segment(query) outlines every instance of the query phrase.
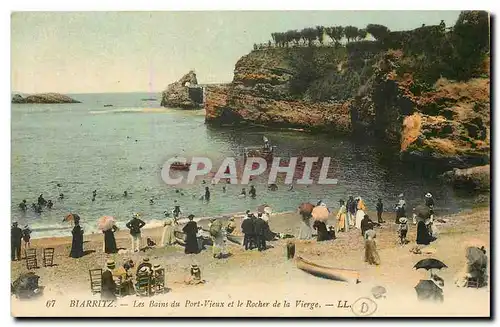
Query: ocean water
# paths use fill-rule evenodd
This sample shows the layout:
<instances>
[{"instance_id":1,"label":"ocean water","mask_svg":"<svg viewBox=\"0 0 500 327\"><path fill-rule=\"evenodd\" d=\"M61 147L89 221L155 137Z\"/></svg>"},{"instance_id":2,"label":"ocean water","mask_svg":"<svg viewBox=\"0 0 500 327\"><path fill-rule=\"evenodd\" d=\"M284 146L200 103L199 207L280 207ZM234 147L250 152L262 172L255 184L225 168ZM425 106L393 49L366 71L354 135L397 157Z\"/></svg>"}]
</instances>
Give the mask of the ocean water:
<instances>
[{"instance_id":1,"label":"ocean water","mask_svg":"<svg viewBox=\"0 0 500 327\"><path fill-rule=\"evenodd\" d=\"M11 164L12 198L11 221L18 221L20 225L29 224L34 231L33 238L70 234L70 227L61 220L70 212L80 214L86 233L97 232L96 220L103 215L114 215L122 227L134 212L139 212L144 220L153 223L160 221L165 210L171 210L176 199L184 214L193 214L198 217L217 216L252 210L266 202L277 212L294 210L301 202L310 201L314 203L321 199L334 209L338 207L338 200L349 195L360 196L365 200L369 209L374 210L377 198L382 198L388 211L396 201L399 193L404 193L409 206L421 203L425 192L433 192L439 212L453 212L471 205L471 199L458 196L450 187L443 185L426 167L403 165L381 145L369 141L334 137L330 135L312 135L296 131L268 130L261 128L216 128L204 125L204 110L188 111L161 107L158 100L141 100L152 97L160 100L160 94L134 93L118 94L74 94L70 96L83 102L78 104L48 104L42 105L12 104L12 160ZM165 161L173 156L207 156L215 161L215 171L224 157L231 156L241 161L244 147L261 145L263 134L273 143L279 156L331 156L329 176L338 179L337 185L297 185L290 192L287 185L278 184L279 190L272 193L266 189L267 179L263 177L252 181L257 190L257 199L238 198L242 185L226 185L227 193L222 192L222 184L214 185L207 184L211 190L211 200L208 204L198 200L205 186L200 183L188 186L171 187L161 179L161 169ZM24 198L30 204L35 202L40 194L54 202L54 208L37 214L30 209L24 214L17 206ZM96 202L91 202L93 190L97 190ZM64 200L57 199L60 192L65 194ZM125 190L130 194L126 199L122 195ZM152 197L155 204L148 203Z\"/></svg>"}]
</instances>

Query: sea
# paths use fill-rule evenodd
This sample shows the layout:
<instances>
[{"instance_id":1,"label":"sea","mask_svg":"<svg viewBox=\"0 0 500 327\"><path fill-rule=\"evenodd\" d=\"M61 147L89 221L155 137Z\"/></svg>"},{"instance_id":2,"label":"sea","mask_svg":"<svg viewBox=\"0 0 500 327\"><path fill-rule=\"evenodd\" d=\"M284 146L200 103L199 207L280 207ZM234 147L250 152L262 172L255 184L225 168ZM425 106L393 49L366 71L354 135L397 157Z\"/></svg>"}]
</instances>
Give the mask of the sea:
<instances>
[{"instance_id":1,"label":"sea","mask_svg":"<svg viewBox=\"0 0 500 327\"><path fill-rule=\"evenodd\" d=\"M219 217L256 210L257 206L264 204L270 205L274 213L293 211L303 202L315 203L322 199L333 212L338 209L340 199L346 199L350 195L363 197L369 210L374 210L377 199L382 198L386 211L391 211L401 192L410 207L422 203L426 192L433 193L438 213L452 213L473 206L474 199L457 193L438 179L436 171L420 164L402 163L395 152L368 137L356 138L306 133L298 130L272 129L261 127L214 127L204 124L204 110L185 110L160 107L161 95L156 93L103 93L99 94L68 94L82 103L71 104L12 104L11 145L11 222L17 221L21 227L28 224L33 231L33 238L71 235L71 226L62 219L70 213L77 213L81 218L85 234L98 232L96 220L103 215L114 216L122 228L135 212L150 226L160 225L165 211L170 212L176 202L181 208L183 215L193 214L198 218L215 216ZM190 185L167 185L160 175L165 161L175 156L187 157L204 156L214 160L214 171L225 157L232 157L241 162L245 148L263 145L264 135L275 147L275 157L288 158L295 156L331 157L328 178L338 179L337 185L294 185L292 190L278 178L278 191L268 191L266 176L252 180L257 192L256 198L240 197L242 186L248 190L249 185L213 184L208 180ZM27 212L22 212L18 205L25 198L30 206L41 193L46 200L53 200L54 206L38 214L29 208ZM208 203L199 199L208 185L212 197ZM97 197L92 202L92 193L96 189ZM62 192L65 199L58 199ZM129 196L122 196L125 190Z\"/></svg>"}]
</instances>

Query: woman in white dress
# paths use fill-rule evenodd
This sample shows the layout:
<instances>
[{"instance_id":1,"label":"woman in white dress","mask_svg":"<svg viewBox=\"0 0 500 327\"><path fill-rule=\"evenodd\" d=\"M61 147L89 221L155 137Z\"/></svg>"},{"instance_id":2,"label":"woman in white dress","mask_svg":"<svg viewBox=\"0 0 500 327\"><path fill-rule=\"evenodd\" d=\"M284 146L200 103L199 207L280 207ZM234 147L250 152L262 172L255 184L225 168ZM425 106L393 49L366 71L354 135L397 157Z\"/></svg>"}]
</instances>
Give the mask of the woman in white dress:
<instances>
[{"instance_id":1,"label":"woman in white dress","mask_svg":"<svg viewBox=\"0 0 500 327\"><path fill-rule=\"evenodd\" d=\"M164 227L161 242L162 246L166 246L175 244L176 240L174 232L176 224L175 220L171 218L167 218L164 223Z\"/></svg>"},{"instance_id":2,"label":"woman in white dress","mask_svg":"<svg viewBox=\"0 0 500 327\"><path fill-rule=\"evenodd\" d=\"M361 227L361 221L364 219L366 207L363 200L359 197L357 199L357 209L355 223L355 227L358 229L362 228Z\"/></svg>"}]
</instances>

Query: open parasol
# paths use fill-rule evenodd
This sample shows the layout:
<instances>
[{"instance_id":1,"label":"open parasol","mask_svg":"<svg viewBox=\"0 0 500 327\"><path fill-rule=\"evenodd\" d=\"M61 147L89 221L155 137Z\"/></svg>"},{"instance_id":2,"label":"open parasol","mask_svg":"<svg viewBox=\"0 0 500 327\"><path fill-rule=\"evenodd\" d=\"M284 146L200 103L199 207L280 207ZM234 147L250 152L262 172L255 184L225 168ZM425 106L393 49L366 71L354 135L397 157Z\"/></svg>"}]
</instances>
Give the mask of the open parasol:
<instances>
[{"instance_id":1,"label":"open parasol","mask_svg":"<svg viewBox=\"0 0 500 327\"><path fill-rule=\"evenodd\" d=\"M110 216L103 216L98 219L97 224L99 230L106 231L111 229L115 225L116 221L114 217Z\"/></svg>"},{"instance_id":2,"label":"open parasol","mask_svg":"<svg viewBox=\"0 0 500 327\"><path fill-rule=\"evenodd\" d=\"M257 212L260 213L265 213L270 214L272 211L271 207L269 205L265 204L261 205L257 207Z\"/></svg>"},{"instance_id":3,"label":"open parasol","mask_svg":"<svg viewBox=\"0 0 500 327\"><path fill-rule=\"evenodd\" d=\"M310 203L302 203L298 208L299 213L303 216L310 216L312 212L313 208L314 210L314 205Z\"/></svg>"},{"instance_id":4,"label":"open parasol","mask_svg":"<svg viewBox=\"0 0 500 327\"><path fill-rule=\"evenodd\" d=\"M421 260L415 264L414 268L417 269L425 269L429 271L430 269L431 273L431 277L432 275L432 269L437 269L448 268L446 267L448 266L439 260L432 258L427 258Z\"/></svg>"},{"instance_id":5,"label":"open parasol","mask_svg":"<svg viewBox=\"0 0 500 327\"><path fill-rule=\"evenodd\" d=\"M438 286L431 280L420 280L418 284L415 287L416 292L417 294L418 300L423 301L438 301L442 302L444 300L443 295L443 290Z\"/></svg>"},{"instance_id":6,"label":"open parasol","mask_svg":"<svg viewBox=\"0 0 500 327\"><path fill-rule=\"evenodd\" d=\"M321 221L327 221L329 216L329 212L327 207L323 206L319 205L321 206L317 206L313 209L311 214L314 220Z\"/></svg>"},{"instance_id":7,"label":"open parasol","mask_svg":"<svg viewBox=\"0 0 500 327\"><path fill-rule=\"evenodd\" d=\"M71 213L64 217L62 221L65 222L74 223L76 221L80 221L80 216L77 214Z\"/></svg>"},{"instance_id":8,"label":"open parasol","mask_svg":"<svg viewBox=\"0 0 500 327\"><path fill-rule=\"evenodd\" d=\"M429 219L431 215L429 207L426 206L426 205L420 204L422 205L417 205L414 209L414 213L415 213L417 217L424 220Z\"/></svg>"}]
</instances>

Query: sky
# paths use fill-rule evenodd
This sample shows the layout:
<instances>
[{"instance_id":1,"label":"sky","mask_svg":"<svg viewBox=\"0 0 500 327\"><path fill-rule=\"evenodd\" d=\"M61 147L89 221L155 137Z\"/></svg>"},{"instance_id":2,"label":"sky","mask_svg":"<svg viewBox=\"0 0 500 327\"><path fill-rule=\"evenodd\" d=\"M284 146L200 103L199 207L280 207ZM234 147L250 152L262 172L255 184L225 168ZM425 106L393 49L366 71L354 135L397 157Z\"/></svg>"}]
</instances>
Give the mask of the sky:
<instances>
[{"instance_id":1,"label":"sky","mask_svg":"<svg viewBox=\"0 0 500 327\"><path fill-rule=\"evenodd\" d=\"M231 11L193 12L170 11L166 12L16 12L11 15L11 88L12 92L33 93L49 92L68 93L140 92L156 92L164 90L168 84L178 79L190 70L195 70L199 83L229 83L233 77L234 66L238 59L252 50L254 43L268 42L271 33L320 25L326 26L351 25L362 28L369 24L383 24L393 31L417 28L423 24L432 25L444 20L447 26L454 25L460 11Z\"/></svg>"}]
</instances>

